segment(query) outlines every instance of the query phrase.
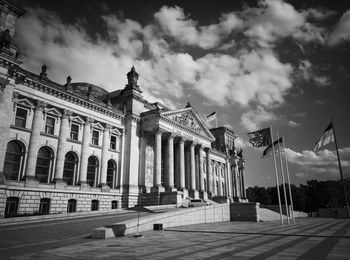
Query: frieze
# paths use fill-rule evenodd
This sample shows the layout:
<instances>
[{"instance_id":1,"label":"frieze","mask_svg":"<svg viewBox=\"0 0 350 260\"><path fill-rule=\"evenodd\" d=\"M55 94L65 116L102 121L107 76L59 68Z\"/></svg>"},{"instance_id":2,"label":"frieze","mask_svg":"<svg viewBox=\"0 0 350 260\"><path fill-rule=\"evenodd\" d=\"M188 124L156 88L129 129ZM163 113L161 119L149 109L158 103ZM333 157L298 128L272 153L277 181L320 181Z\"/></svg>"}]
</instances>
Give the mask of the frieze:
<instances>
[{"instance_id":1,"label":"frieze","mask_svg":"<svg viewBox=\"0 0 350 260\"><path fill-rule=\"evenodd\" d=\"M201 134L203 134L203 132L202 128L196 121L194 117L191 112L187 112L182 114L173 115L168 118L170 118L179 123L188 127Z\"/></svg>"}]
</instances>

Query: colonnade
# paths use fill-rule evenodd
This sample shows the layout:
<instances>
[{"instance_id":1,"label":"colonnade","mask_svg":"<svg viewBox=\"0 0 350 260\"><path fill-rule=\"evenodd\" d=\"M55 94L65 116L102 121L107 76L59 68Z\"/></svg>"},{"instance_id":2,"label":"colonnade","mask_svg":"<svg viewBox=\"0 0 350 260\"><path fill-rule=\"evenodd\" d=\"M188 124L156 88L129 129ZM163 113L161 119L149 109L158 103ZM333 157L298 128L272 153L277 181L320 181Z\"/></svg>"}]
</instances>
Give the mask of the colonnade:
<instances>
[{"instance_id":1,"label":"colonnade","mask_svg":"<svg viewBox=\"0 0 350 260\"><path fill-rule=\"evenodd\" d=\"M46 104L41 101L37 101L37 104L35 108L33 119L30 139L28 149L25 176L24 176L27 181L35 178L35 174L36 168L38 151L40 148L43 138L41 134L43 124L45 124L44 120L44 116ZM72 114L72 112L68 110L64 110L60 122L59 139L58 141L54 173L54 183L61 183L63 179L64 166L65 162L65 156L69 149L69 144L67 140L70 136L70 121ZM88 158L92 155L90 150L91 138L91 134L93 126L93 121L91 118L87 118L84 124L80 156L79 184L86 184L87 182ZM107 124L103 131L102 144L101 160L99 164L99 173L100 179L96 181L102 186L106 186L107 180L108 151L110 146L110 132L113 126Z\"/></svg>"}]
</instances>

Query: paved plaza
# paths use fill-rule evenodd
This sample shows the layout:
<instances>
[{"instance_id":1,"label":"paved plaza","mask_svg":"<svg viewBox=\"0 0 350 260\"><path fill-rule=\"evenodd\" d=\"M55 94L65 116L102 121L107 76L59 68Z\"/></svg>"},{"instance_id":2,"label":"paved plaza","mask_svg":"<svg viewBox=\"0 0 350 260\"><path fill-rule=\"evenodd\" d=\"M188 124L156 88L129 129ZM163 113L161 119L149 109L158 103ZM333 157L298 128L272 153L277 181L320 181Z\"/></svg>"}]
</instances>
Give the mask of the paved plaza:
<instances>
[{"instance_id":1,"label":"paved plaza","mask_svg":"<svg viewBox=\"0 0 350 260\"><path fill-rule=\"evenodd\" d=\"M312 218L296 219L296 224L281 226L279 221L254 223L246 222L228 222L187 226L173 228L162 231L149 231L143 233L143 238L135 238L129 236L108 240L93 240L87 238L85 243L57 248L35 253L14 257L9 259L142 259L272 259L350 259L350 220L340 219Z\"/></svg>"}]
</instances>

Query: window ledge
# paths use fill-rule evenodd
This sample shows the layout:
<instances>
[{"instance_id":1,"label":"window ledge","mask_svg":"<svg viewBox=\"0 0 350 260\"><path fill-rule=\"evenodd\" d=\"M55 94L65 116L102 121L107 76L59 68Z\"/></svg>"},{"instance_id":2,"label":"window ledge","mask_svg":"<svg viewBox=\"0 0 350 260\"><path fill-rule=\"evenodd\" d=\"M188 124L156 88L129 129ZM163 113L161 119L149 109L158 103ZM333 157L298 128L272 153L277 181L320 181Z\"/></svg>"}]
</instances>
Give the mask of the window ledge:
<instances>
[{"instance_id":1,"label":"window ledge","mask_svg":"<svg viewBox=\"0 0 350 260\"><path fill-rule=\"evenodd\" d=\"M50 137L54 138L59 139L59 136L58 136L51 134L43 132L39 133L44 136Z\"/></svg>"},{"instance_id":2,"label":"window ledge","mask_svg":"<svg viewBox=\"0 0 350 260\"><path fill-rule=\"evenodd\" d=\"M70 139L72 138L67 138L67 142L68 141L73 143L82 144L82 142L78 140Z\"/></svg>"},{"instance_id":3,"label":"window ledge","mask_svg":"<svg viewBox=\"0 0 350 260\"><path fill-rule=\"evenodd\" d=\"M90 147L99 148L97 149L102 149L102 146L91 144L90 143Z\"/></svg>"},{"instance_id":4,"label":"window ledge","mask_svg":"<svg viewBox=\"0 0 350 260\"><path fill-rule=\"evenodd\" d=\"M20 127L13 125L9 126L14 129L23 131L28 132L32 132L32 130L27 128Z\"/></svg>"},{"instance_id":5,"label":"window ledge","mask_svg":"<svg viewBox=\"0 0 350 260\"><path fill-rule=\"evenodd\" d=\"M115 149L113 149L109 148L108 151L113 152L119 153L119 150Z\"/></svg>"}]
</instances>

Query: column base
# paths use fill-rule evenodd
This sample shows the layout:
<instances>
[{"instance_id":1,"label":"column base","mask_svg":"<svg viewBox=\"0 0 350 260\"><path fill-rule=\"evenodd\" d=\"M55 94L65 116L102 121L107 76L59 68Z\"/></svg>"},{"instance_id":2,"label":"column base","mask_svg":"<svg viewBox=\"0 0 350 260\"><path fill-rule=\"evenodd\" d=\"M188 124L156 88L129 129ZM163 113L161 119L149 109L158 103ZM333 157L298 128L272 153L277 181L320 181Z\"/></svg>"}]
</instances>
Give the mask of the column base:
<instances>
[{"instance_id":1,"label":"column base","mask_svg":"<svg viewBox=\"0 0 350 260\"><path fill-rule=\"evenodd\" d=\"M177 192L177 188L173 187L166 187L165 191L168 192Z\"/></svg>"},{"instance_id":2,"label":"column base","mask_svg":"<svg viewBox=\"0 0 350 260\"><path fill-rule=\"evenodd\" d=\"M66 187L66 183L61 179L56 179L54 180L55 184L55 189L64 189Z\"/></svg>"},{"instance_id":3,"label":"column base","mask_svg":"<svg viewBox=\"0 0 350 260\"><path fill-rule=\"evenodd\" d=\"M207 200L208 199L208 195L206 191L200 191L199 193L199 197L202 199Z\"/></svg>"},{"instance_id":4,"label":"column base","mask_svg":"<svg viewBox=\"0 0 350 260\"><path fill-rule=\"evenodd\" d=\"M165 188L162 186L155 186L157 187L152 187L151 189L151 193L158 193L165 192Z\"/></svg>"},{"instance_id":5,"label":"column base","mask_svg":"<svg viewBox=\"0 0 350 260\"><path fill-rule=\"evenodd\" d=\"M109 186L105 184L101 184L101 191L104 192L109 192L110 191L110 187Z\"/></svg>"},{"instance_id":6,"label":"column base","mask_svg":"<svg viewBox=\"0 0 350 260\"><path fill-rule=\"evenodd\" d=\"M186 188L182 188L181 190L183 193L182 197L183 199L187 199L189 197L189 193L187 189Z\"/></svg>"},{"instance_id":7,"label":"column base","mask_svg":"<svg viewBox=\"0 0 350 260\"><path fill-rule=\"evenodd\" d=\"M33 176L26 176L25 179L25 187L38 187L39 183L39 181Z\"/></svg>"},{"instance_id":8,"label":"column base","mask_svg":"<svg viewBox=\"0 0 350 260\"><path fill-rule=\"evenodd\" d=\"M90 190L91 188L91 186L86 182L81 181L78 185L80 185L80 190Z\"/></svg>"},{"instance_id":9,"label":"column base","mask_svg":"<svg viewBox=\"0 0 350 260\"><path fill-rule=\"evenodd\" d=\"M189 193L190 197L194 198L195 199L199 199L199 192L196 190L190 190Z\"/></svg>"}]
</instances>

